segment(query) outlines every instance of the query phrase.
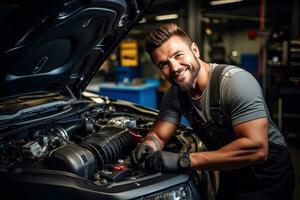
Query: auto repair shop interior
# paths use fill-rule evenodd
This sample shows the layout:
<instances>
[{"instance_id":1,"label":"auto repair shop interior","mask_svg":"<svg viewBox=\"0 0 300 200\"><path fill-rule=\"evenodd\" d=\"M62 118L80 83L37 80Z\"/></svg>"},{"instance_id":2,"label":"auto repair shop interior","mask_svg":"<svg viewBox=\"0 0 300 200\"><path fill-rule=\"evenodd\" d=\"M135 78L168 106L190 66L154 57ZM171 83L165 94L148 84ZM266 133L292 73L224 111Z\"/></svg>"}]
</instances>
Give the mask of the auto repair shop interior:
<instances>
[{"instance_id":1,"label":"auto repair shop interior","mask_svg":"<svg viewBox=\"0 0 300 200\"><path fill-rule=\"evenodd\" d=\"M167 175L166 179L156 176L151 177L139 171L124 170L123 177L111 176L112 173L104 168L109 165L111 169L123 171L109 162L125 162L118 159L119 154L127 149L125 157L129 160L131 138L125 138L128 132L128 127L143 133L150 130L151 121L160 107L163 96L171 84L163 77L160 71L152 62L145 50L145 38L148 33L160 25L171 22L180 26L199 47L201 59L208 63L220 63L236 65L251 73L261 86L271 117L287 142L295 169L296 185L294 200L300 200L300 130L298 126L300 121L300 0L156 0L150 5L150 0L55 0L61 6L56 9L49 0L44 2L52 6L46 17L42 17L33 28L18 35L10 37L8 33L14 34L13 29L0 27L0 51L1 83L0 110L0 195L6 183L1 182L2 177L14 184L15 179L22 185L23 173L30 178L25 181L23 192L35 185L42 190L34 189L33 193L40 191L39 195L33 196L37 199L52 199L38 196L49 190L49 195L55 195L54 189L61 198L72 199L89 199L78 196L87 193L90 199L129 199L170 199L165 197L173 194L173 199L193 199L192 195L186 198L186 191L192 191L189 179L184 176L175 176ZM57 114L55 109L49 111L49 117L44 107L38 105L45 103L40 98L45 99L47 106L51 106L53 94L53 106L59 107L65 104L65 98L55 96L57 92L52 90L55 86L72 97L81 97L82 85L86 86L84 92L99 95L106 104L95 106L82 101L67 105L67 109ZM33 89L49 89L52 93L44 96L34 93L39 99L34 102L27 93L15 101L6 100L6 93L11 98L23 93L22 86L27 86L29 92L37 92ZM97 70L85 70L82 63L90 65L94 64L93 55L105 56ZM157 183L173 184L167 180L189 183L173 190L162 188ZM134 21L140 13L139 6L143 9L149 2L149 7L139 21L132 25L130 20ZM91 45L93 36L102 38L90 48L95 52L84 50L81 45ZM188 125L180 129L178 138L191 130L186 119L182 119L183 124ZM25 16L24 20L30 28L31 21L44 14L37 12L36 17ZM106 101L108 99L131 101L142 106L123 105L124 102ZM65 41L65 35L78 39L80 48L73 48L75 41ZM0 17L7 15L8 10L0 2ZM31 103L19 103L21 110L10 104L27 101ZM52 117L67 114L71 110L72 114L66 118ZM16 65L31 65L29 69L21 69ZM105 145L116 148L105 153ZM39 119L30 119L36 117L46 120L41 123L34 124ZM55 55L55 62L43 54ZM86 74L94 74L94 79L87 79ZM31 77L36 78L37 82L26 81ZM12 178L5 174L15 170ZM76 25L80 26L79 33L75 35ZM75 68L76 73L71 73L69 65ZM92 33L83 33L86 27L90 29ZM99 28L98 24L110 24L103 28ZM27 174L27 167L36 169ZM38 110L39 114L33 112L31 105ZM124 11L128 16L116 16ZM79 153L83 153L85 160L78 157ZM56 11L69 6L70 10ZM175 141L169 148L178 147ZM23 29L22 23L14 26ZM64 74L70 79L64 82ZM57 77L63 83L55 83ZM123 127L111 127L120 123ZM110 44L117 45L114 49L110 48ZM123 37L129 26L131 30ZM87 19L84 17L100 13ZM101 30L101 34L95 33L97 29ZM39 38L30 44L32 38ZM72 59L78 55L84 58ZM38 165L30 163L39 160ZM18 191L14 191L12 195L18 195ZM57 170L53 173L47 168ZM80 93L76 93L73 89L78 89ZM109 29L109 36L104 32ZM53 43L51 37L57 39ZM5 22L0 18L0 24ZM53 61L57 66L51 65Z\"/></svg>"},{"instance_id":2,"label":"auto repair shop interior","mask_svg":"<svg viewBox=\"0 0 300 200\"><path fill-rule=\"evenodd\" d=\"M158 110L163 93L169 88L168 82L160 76L160 72L156 70L144 49L144 41L145 35L159 25L168 22L173 22L181 26L197 43L201 50L201 58L208 62L225 63L233 64L241 67L252 73L259 82L263 89L266 100L273 119L284 135L289 145L296 173L296 188L294 200L300 199L300 131L298 124L300 117L300 109L298 105L300 101L300 19L299 14L300 6L298 0L289 0L285 1L277 0L268 1L238 0L233 1L191 0L187 1L175 0L158 0L152 5L137 26L132 29L129 34L103 65L98 74L92 81L88 88L93 91L99 91L103 95L135 102Z\"/></svg>"}]
</instances>

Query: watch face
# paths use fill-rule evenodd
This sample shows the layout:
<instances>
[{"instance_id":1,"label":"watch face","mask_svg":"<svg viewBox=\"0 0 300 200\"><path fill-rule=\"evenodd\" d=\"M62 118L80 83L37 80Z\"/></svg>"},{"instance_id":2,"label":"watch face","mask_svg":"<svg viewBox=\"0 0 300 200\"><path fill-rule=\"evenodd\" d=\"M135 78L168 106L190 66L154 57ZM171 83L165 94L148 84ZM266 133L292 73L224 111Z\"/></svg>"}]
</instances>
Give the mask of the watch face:
<instances>
[{"instance_id":1,"label":"watch face","mask_svg":"<svg viewBox=\"0 0 300 200\"><path fill-rule=\"evenodd\" d=\"M186 168L185 169L190 167L191 163L190 159L189 154L188 152L185 152L181 153L179 161L179 163L182 168Z\"/></svg>"}]
</instances>

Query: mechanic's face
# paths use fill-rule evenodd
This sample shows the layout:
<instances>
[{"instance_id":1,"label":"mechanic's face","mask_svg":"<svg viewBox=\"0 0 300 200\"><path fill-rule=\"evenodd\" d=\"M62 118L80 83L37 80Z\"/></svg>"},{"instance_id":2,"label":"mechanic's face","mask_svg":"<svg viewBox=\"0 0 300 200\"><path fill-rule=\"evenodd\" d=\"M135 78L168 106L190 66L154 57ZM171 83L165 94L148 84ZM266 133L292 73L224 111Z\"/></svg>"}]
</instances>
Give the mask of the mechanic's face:
<instances>
[{"instance_id":1,"label":"mechanic's face","mask_svg":"<svg viewBox=\"0 0 300 200\"><path fill-rule=\"evenodd\" d=\"M178 36L173 36L169 39L159 47L154 50L151 55L152 60L161 71L168 81L178 86L183 90L187 90L191 89L194 85L196 80L197 75L200 69L200 64L197 58L199 57L199 50L195 42L190 45L184 40Z\"/></svg>"}]
</instances>

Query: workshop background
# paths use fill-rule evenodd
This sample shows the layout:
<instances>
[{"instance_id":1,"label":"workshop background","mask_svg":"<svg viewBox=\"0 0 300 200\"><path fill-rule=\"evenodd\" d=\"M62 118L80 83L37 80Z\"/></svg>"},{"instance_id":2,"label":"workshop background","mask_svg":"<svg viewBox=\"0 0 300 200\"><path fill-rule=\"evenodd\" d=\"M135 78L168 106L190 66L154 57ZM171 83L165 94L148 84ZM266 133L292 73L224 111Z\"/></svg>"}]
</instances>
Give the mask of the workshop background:
<instances>
[{"instance_id":1,"label":"workshop background","mask_svg":"<svg viewBox=\"0 0 300 200\"><path fill-rule=\"evenodd\" d=\"M201 57L205 62L225 63L237 65L251 72L261 85L270 111L274 121L282 131L289 145L295 168L297 186L294 199L300 199L300 150L300 131L299 127L300 113L300 38L299 29L300 25L299 16L300 4L298 0L219 0L215 1L209 0L157 0L150 8L144 17L122 42L101 67L97 75L87 89L114 98L128 100L158 110L162 96L169 86L168 82L164 80L160 73L151 62L150 58L144 50L144 40L147 33L163 23L174 22L182 27L198 45L201 51Z\"/></svg>"}]
</instances>

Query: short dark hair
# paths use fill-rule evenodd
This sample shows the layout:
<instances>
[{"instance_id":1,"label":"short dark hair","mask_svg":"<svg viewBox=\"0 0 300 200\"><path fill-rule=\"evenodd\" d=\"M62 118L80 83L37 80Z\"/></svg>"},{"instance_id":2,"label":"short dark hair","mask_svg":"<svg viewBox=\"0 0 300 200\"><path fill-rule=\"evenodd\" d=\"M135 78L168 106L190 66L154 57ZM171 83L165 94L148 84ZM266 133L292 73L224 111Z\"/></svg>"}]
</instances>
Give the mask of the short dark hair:
<instances>
[{"instance_id":1,"label":"short dark hair","mask_svg":"<svg viewBox=\"0 0 300 200\"><path fill-rule=\"evenodd\" d=\"M170 37L175 35L180 37L186 40L186 41L190 46L192 43L192 42L188 35L183 31L180 27L173 23L168 23L159 27L152 31L146 36L145 43L145 49L151 56L152 51L163 44L163 43L167 41Z\"/></svg>"}]
</instances>

